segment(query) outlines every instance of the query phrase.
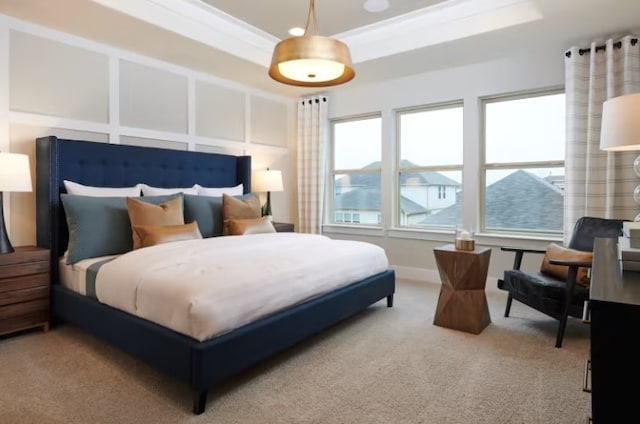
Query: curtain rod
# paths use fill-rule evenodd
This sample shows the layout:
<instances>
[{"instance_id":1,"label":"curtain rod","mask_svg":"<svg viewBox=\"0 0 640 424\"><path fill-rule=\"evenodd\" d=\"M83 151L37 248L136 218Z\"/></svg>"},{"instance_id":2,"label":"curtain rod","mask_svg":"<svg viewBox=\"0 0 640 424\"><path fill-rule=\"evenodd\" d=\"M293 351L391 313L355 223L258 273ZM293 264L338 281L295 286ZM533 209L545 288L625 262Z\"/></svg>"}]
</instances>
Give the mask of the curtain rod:
<instances>
[{"instance_id":1,"label":"curtain rod","mask_svg":"<svg viewBox=\"0 0 640 424\"><path fill-rule=\"evenodd\" d=\"M582 48L578 50L578 52L580 56L584 55L585 53L589 53L591 52L591 48ZM595 52L601 51L606 49L606 44L604 45L600 45L595 47ZM621 48L622 46L622 41L618 41L614 43L613 42L613 47L616 48ZM638 38L631 38L630 41L631 46L635 46L638 42ZM566 58L570 58L572 53L569 49L565 54Z\"/></svg>"},{"instance_id":2,"label":"curtain rod","mask_svg":"<svg viewBox=\"0 0 640 424\"><path fill-rule=\"evenodd\" d=\"M319 103L320 99L324 102L328 101L326 96L318 96L320 97L316 97L302 100L302 104L303 106L306 101L310 105L315 101L316 104Z\"/></svg>"}]
</instances>

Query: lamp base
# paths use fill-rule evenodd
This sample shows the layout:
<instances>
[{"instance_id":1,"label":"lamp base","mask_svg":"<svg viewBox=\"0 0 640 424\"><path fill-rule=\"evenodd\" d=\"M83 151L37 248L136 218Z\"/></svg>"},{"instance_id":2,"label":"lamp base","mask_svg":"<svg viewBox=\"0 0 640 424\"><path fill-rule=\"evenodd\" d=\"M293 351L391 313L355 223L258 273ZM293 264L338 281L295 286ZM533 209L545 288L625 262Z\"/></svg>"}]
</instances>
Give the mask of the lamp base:
<instances>
[{"instance_id":1,"label":"lamp base","mask_svg":"<svg viewBox=\"0 0 640 424\"><path fill-rule=\"evenodd\" d=\"M2 192L0 192L0 254L9 253L13 252L14 250L13 246L12 246L8 236L5 224L4 214L3 212L4 208L3 203Z\"/></svg>"},{"instance_id":2,"label":"lamp base","mask_svg":"<svg viewBox=\"0 0 640 424\"><path fill-rule=\"evenodd\" d=\"M267 199L262 209L262 216L272 216L271 209L270 192L267 192Z\"/></svg>"}]
</instances>

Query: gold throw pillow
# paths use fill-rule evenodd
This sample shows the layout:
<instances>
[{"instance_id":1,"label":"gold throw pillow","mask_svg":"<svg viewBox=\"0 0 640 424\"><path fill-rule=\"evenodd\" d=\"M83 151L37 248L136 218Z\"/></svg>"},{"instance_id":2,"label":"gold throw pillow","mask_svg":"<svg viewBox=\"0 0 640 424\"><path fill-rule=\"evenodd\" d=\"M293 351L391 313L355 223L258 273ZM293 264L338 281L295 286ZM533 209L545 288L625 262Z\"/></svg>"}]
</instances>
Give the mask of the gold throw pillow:
<instances>
[{"instance_id":1,"label":"gold throw pillow","mask_svg":"<svg viewBox=\"0 0 640 424\"><path fill-rule=\"evenodd\" d=\"M153 226L145 225L139 225L133 226L133 233L137 235L140 243L139 248L147 247L170 242L195 239L202 239L202 236L200 232L196 221L192 222L192 223L180 225Z\"/></svg>"},{"instance_id":2,"label":"gold throw pillow","mask_svg":"<svg viewBox=\"0 0 640 424\"><path fill-rule=\"evenodd\" d=\"M255 194L241 199L225 194L222 195L223 205L222 209L223 223L223 234L226 235L230 234L228 226L231 219L256 219L261 217L261 207L259 199Z\"/></svg>"},{"instance_id":3,"label":"gold throw pillow","mask_svg":"<svg viewBox=\"0 0 640 424\"><path fill-rule=\"evenodd\" d=\"M143 201L127 197L127 208L132 228L133 244L133 249L141 248L141 240L133 229L133 227L140 225L155 226L178 225L183 225L184 221L182 203L182 197L177 197L157 205L149 203Z\"/></svg>"},{"instance_id":4,"label":"gold throw pillow","mask_svg":"<svg viewBox=\"0 0 640 424\"><path fill-rule=\"evenodd\" d=\"M593 253L563 247L555 243L551 243L547 248L541 267L540 272L561 279L566 280L568 272L568 266L558 265L554 265L549 262L551 259L556 260L566 260L587 261L591 261L593 257ZM576 282L584 286L588 286L590 282L588 268L584 267L579 267L576 278Z\"/></svg>"},{"instance_id":5,"label":"gold throw pillow","mask_svg":"<svg viewBox=\"0 0 640 424\"><path fill-rule=\"evenodd\" d=\"M231 219L227 220L229 235L245 235L263 233L272 233L277 232L272 224L270 217L266 216L265 217L249 219Z\"/></svg>"}]
</instances>

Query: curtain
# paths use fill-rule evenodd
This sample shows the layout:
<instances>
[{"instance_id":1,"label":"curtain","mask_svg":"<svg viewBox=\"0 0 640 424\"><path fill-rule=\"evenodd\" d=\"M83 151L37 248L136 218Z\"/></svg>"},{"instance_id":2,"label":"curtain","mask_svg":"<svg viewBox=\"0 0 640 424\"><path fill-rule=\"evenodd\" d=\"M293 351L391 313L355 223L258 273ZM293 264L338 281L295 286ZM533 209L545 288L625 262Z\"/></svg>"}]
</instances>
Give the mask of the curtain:
<instances>
[{"instance_id":1,"label":"curtain","mask_svg":"<svg viewBox=\"0 0 640 424\"><path fill-rule=\"evenodd\" d=\"M633 161L640 152L607 152L599 150L602 107L604 101L611 98L640 91L640 44L637 37L627 36L620 39L609 39L603 44L592 43L590 48L573 47L565 53L566 127L564 230L566 244L569 240L575 223L580 216L593 216L606 218L633 219L640 209L633 199L633 189L640 183L640 179L633 171Z\"/></svg>"},{"instance_id":2,"label":"curtain","mask_svg":"<svg viewBox=\"0 0 640 424\"><path fill-rule=\"evenodd\" d=\"M324 96L313 96L299 99L297 113L297 161L298 183L298 209L299 231L305 233L320 234L323 215L325 179L326 174L329 126L328 117L328 98Z\"/></svg>"}]
</instances>

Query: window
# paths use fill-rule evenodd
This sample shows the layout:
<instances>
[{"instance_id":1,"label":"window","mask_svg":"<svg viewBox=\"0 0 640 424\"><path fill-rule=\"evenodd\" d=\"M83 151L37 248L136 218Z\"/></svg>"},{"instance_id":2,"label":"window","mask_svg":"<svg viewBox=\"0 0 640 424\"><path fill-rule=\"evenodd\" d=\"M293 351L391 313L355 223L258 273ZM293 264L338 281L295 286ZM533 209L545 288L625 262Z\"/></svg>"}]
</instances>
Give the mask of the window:
<instances>
[{"instance_id":1,"label":"window","mask_svg":"<svg viewBox=\"0 0 640 424\"><path fill-rule=\"evenodd\" d=\"M563 225L565 137L565 95L561 92L546 92L526 95L487 99L483 102L485 126L484 142L485 158L484 164L483 225L484 231L518 233L542 233L561 234Z\"/></svg>"},{"instance_id":2,"label":"window","mask_svg":"<svg viewBox=\"0 0 640 424\"><path fill-rule=\"evenodd\" d=\"M454 227L461 222L461 211L463 152L463 104L456 103L424 108L399 111L397 117L399 152L397 187L397 221L398 226L423 228L432 227Z\"/></svg>"},{"instance_id":3,"label":"window","mask_svg":"<svg viewBox=\"0 0 640 424\"><path fill-rule=\"evenodd\" d=\"M344 120L338 120L332 121L332 192L331 207L333 212L328 215L334 217L333 223L343 223L374 225L380 226L381 202L381 116L369 116Z\"/></svg>"}]
</instances>

